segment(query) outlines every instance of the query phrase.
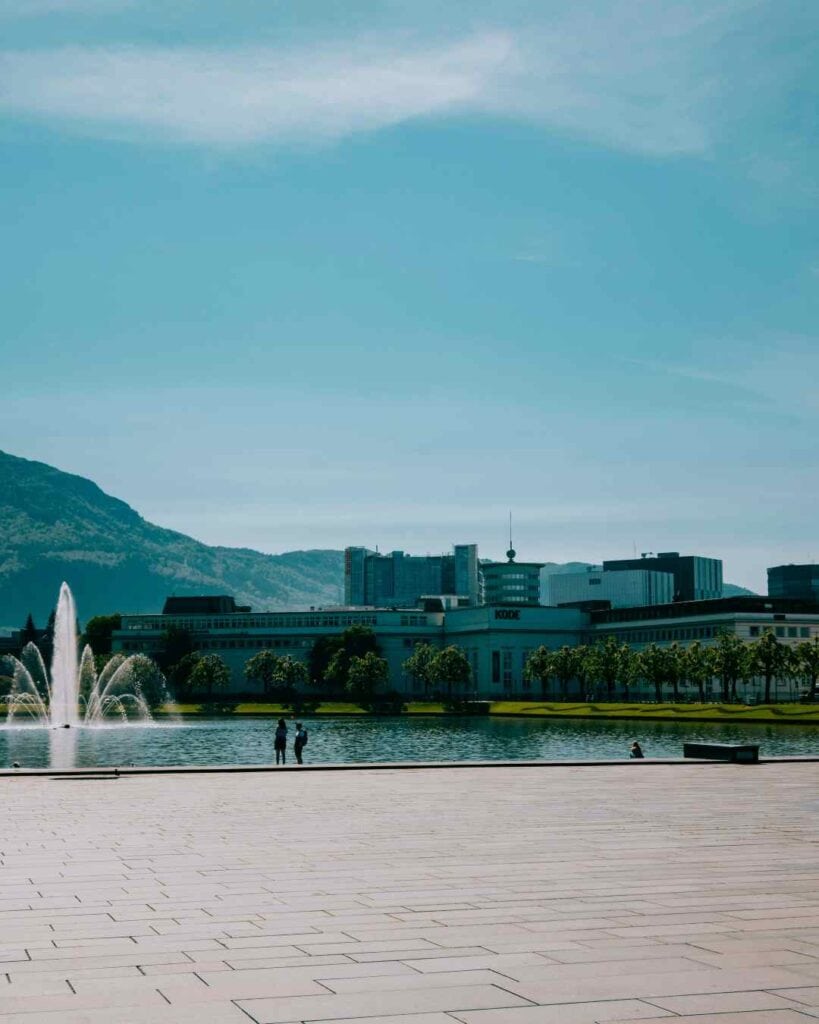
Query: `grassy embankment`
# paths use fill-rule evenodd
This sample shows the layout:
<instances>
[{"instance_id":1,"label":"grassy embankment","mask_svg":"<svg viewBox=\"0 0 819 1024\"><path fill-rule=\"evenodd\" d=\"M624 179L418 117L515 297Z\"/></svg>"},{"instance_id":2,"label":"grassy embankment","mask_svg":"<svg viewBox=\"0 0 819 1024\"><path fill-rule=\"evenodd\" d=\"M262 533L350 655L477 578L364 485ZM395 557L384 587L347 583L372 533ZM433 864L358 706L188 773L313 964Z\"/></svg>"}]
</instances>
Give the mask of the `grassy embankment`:
<instances>
[{"instance_id":1,"label":"grassy embankment","mask_svg":"<svg viewBox=\"0 0 819 1024\"><path fill-rule=\"evenodd\" d=\"M761 706L721 704L566 703L497 701L490 704L489 713L493 715L533 718L700 722L819 725L819 705L790 704ZM277 703L247 703L239 704L234 715L289 716L290 712ZM365 715L370 714L356 705L344 703L327 703L310 713L310 717L328 715ZM441 703L409 702L405 714L414 715L445 715L450 713ZM166 705L160 714L199 715L199 705L181 705Z\"/></svg>"}]
</instances>

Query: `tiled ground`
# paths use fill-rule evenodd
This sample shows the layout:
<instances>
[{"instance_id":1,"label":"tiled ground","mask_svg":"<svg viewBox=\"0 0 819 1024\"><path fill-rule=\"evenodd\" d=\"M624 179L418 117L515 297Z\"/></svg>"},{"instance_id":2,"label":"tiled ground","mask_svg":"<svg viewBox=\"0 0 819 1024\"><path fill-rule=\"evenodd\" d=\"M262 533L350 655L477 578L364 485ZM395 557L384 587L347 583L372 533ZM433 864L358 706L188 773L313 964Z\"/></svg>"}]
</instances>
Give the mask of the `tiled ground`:
<instances>
[{"instance_id":1,"label":"tiled ground","mask_svg":"<svg viewBox=\"0 0 819 1024\"><path fill-rule=\"evenodd\" d=\"M362 1021L368 1024L575 1024L685 1020L701 1024L796 1024L819 1019L819 764L658 766L643 764L611 767L495 768L82 779L0 778L3 807L0 883L0 1024L288 1024L305 1021Z\"/></svg>"}]
</instances>

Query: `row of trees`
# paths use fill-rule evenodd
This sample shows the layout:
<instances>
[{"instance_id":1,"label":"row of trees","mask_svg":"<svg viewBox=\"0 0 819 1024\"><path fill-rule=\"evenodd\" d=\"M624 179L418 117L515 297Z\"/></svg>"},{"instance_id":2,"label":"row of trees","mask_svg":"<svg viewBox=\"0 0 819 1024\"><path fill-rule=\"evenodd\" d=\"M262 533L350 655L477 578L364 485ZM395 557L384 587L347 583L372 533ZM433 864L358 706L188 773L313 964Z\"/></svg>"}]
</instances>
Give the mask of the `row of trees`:
<instances>
[{"instance_id":1,"label":"row of trees","mask_svg":"<svg viewBox=\"0 0 819 1024\"><path fill-rule=\"evenodd\" d=\"M653 643L638 651L612 637L594 645L550 650L542 646L533 652L527 661L524 672L526 678L540 683L544 697L551 692L567 696L572 682L576 682L582 695L603 693L610 701L620 697L628 702L632 686L641 682L653 686L656 701L663 701L670 687L671 700L678 701L682 687L695 687L701 703L706 700L706 689L717 680L723 702L739 700L738 688L757 679L763 684L763 703L771 703L774 685L796 681L802 684L809 699L815 698L819 676L819 637L793 645L781 644L772 631L766 631L758 640L747 643L731 633L720 634L712 646L703 646L698 640L687 646L673 643L663 648Z\"/></svg>"},{"instance_id":2,"label":"row of trees","mask_svg":"<svg viewBox=\"0 0 819 1024\"><path fill-rule=\"evenodd\" d=\"M542 645L529 656L524 669L525 678L540 685L542 696L568 696L573 689L577 695L629 700L634 686L653 686L655 699L679 701L682 690L694 690L702 703L716 681L723 702L738 701L741 688L757 680L761 685L763 702L770 703L777 685L798 683L812 700L816 696L819 673L819 636L793 645L782 644L772 631L766 631L759 639L748 644L730 632L719 635L713 645L703 646L698 640L686 646L675 643L665 646L650 644L638 652L613 636L595 644L551 650ZM383 657L373 630L364 626L353 626L335 636L317 638L305 663L264 649L246 661L244 672L247 681L260 684L265 695L290 703L307 700L350 700L365 706L400 702L400 695L389 688L389 665ZM193 651L191 637L184 631L169 631L156 658L178 698L203 697L210 702L224 694L230 684L230 671L221 656ZM420 642L403 664L403 671L429 696L462 697L472 680L472 670L465 652L453 644L442 649ZM110 653L110 636L118 617L111 616L90 622L84 638Z\"/></svg>"}]
</instances>

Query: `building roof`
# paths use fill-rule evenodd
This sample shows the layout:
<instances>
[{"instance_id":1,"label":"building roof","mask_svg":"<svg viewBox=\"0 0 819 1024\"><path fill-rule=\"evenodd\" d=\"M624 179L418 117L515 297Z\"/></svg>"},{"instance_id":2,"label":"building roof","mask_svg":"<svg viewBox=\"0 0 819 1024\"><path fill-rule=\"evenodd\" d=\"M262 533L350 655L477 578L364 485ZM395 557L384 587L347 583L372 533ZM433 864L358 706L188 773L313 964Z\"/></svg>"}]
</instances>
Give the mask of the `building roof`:
<instances>
[{"instance_id":1,"label":"building roof","mask_svg":"<svg viewBox=\"0 0 819 1024\"><path fill-rule=\"evenodd\" d=\"M591 612L592 624L600 624L638 620L674 619L728 613L819 614L819 602L801 598L781 598L752 595L693 601L677 602L670 604L622 608Z\"/></svg>"},{"instance_id":2,"label":"building roof","mask_svg":"<svg viewBox=\"0 0 819 1024\"><path fill-rule=\"evenodd\" d=\"M233 596L227 595L191 595L189 596L171 596L166 598L162 612L165 615L204 614L221 614L242 611L250 611L249 607L237 606Z\"/></svg>"}]
</instances>

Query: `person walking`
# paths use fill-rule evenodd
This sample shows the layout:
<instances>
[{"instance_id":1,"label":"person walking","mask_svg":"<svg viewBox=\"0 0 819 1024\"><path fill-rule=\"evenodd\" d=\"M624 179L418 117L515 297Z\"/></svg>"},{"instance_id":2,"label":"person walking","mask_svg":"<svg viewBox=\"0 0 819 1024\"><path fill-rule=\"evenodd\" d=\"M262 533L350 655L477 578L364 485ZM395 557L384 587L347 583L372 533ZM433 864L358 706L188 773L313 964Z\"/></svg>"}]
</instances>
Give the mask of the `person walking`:
<instances>
[{"instance_id":1,"label":"person walking","mask_svg":"<svg viewBox=\"0 0 819 1024\"><path fill-rule=\"evenodd\" d=\"M296 722L296 732L294 744L294 751L297 762L299 765L303 764L302 755L303 750L308 741L308 732L301 722Z\"/></svg>"},{"instance_id":2,"label":"person walking","mask_svg":"<svg viewBox=\"0 0 819 1024\"><path fill-rule=\"evenodd\" d=\"M275 732L274 745L277 766L281 761L282 765L286 763L287 727L285 720L280 718Z\"/></svg>"}]
</instances>

